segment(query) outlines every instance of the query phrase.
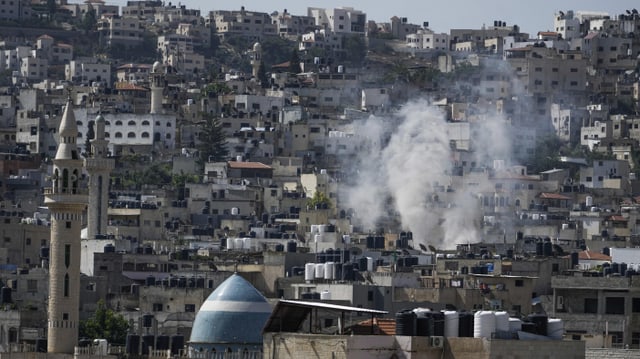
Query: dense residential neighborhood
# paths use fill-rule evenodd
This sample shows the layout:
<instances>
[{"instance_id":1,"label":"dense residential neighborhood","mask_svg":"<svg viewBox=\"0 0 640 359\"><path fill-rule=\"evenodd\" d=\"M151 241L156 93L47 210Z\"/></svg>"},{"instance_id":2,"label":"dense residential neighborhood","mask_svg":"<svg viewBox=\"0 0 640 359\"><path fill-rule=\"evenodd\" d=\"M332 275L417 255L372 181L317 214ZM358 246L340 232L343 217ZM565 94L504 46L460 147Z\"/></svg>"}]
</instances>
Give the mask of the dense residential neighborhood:
<instances>
[{"instance_id":1,"label":"dense residential neighborhood","mask_svg":"<svg viewBox=\"0 0 640 359\"><path fill-rule=\"evenodd\" d=\"M504 18L474 28L438 33L399 14L383 24L368 19L366 9L309 7L306 14L291 14L287 9L264 13L245 8L201 10L155 0L128 1L123 7L97 0L71 4L65 0L1 0L0 11L0 358L301 358L599 358L640 356L640 19L637 9L621 9L619 14L569 9L548 14L551 28L528 34Z\"/></svg>"}]
</instances>

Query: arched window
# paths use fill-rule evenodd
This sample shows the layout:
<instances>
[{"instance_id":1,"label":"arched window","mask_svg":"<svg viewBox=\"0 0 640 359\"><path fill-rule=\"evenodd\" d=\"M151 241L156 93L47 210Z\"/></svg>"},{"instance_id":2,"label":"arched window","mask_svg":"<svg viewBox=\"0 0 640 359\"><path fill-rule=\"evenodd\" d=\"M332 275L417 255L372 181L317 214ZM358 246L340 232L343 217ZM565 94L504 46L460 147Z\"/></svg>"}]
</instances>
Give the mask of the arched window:
<instances>
[{"instance_id":1,"label":"arched window","mask_svg":"<svg viewBox=\"0 0 640 359\"><path fill-rule=\"evenodd\" d=\"M80 132L79 131L77 137L80 138L82 138L82 133Z\"/></svg>"},{"instance_id":2,"label":"arched window","mask_svg":"<svg viewBox=\"0 0 640 359\"><path fill-rule=\"evenodd\" d=\"M155 124L156 126L160 126L160 122L158 121L156 121Z\"/></svg>"},{"instance_id":3,"label":"arched window","mask_svg":"<svg viewBox=\"0 0 640 359\"><path fill-rule=\"evenodd\" d=\"M143 132L141 135L142 138L149 138L150 136L151 135L147 132Z\"/></svg>"},{"instance_id":4,"label":"arched window","mask_svg":"<svg viewBox=\"0 0 640 359\"><path fill-rule=\"evenodd\" d=\"M171 122L167 122L166 127L171 127Z\"/></svg>"},{"instance_id":5,"label":"arched window","mask_svg":"<svg viewBox=\"0 0 640 359\"><path fill-rule=\"evenodd\" d=\"M136 125L135 121L131 120L128 122L129 127L130 126L134 126Z\"/></svg>"},{"instance_id":6,"label":"arched window","mask_svg":"<svg viewBox=\"0 0 640 359\"><path fill-rule=\"evenodd\" d=\"M129 132L127 136L129 138L135 138L136 136L134 132Z\"/></svg>"},{"instance_id":7,"label":"arched window","mask_svg":"<svg viewBox=\"0 0 640 359\"><path fill-rule=\"evenodd\" d=\"M520 199L516 199L515 204L516 207L520 207Z\"/></svg>"},{"instance_id":8,"label":"arched window","mask_svg":"<svg viewBox=\"0 0 640 359\"><path fill-rule=\"evenodd\" d=\"M110 138L110 133L109 132L105 132L105 135L104 133L105 138Z\"/></svg>"},{"instance_id":9,"label":"arched window","mask_svg":"<svg viewBox=\"0 0 640 359\"><path fill-rule=\"evenodd\" d=\"M83 126L83 125L82 121L78 121L76 122L77 126Z\"/></svg>"},{"instance_id":10,"label":"arched window","mask_svg":"<svg viewBox=\"0 0 640 359\"><path fill-rule=\"evenodd\" d=\"M105 125L108 126L110 126L110 124L111 126L110 121L105 121Z\"/></svg>"},{"instance_id":11,"label":"arched window","mask_svg":"<svg viewBox=\"0 0 640 359\"><path fill-rule=\"evenodd\" d=\"M142 122L143 127L144 126L148 126L150 125L149 121L145 120Z\"/></svg>"},{"instance_id":12,"label":"arched window","mask_svg":"<svg viewBox=\"0 0 640 359\"><path fill-rule=\"evenodd\" d=\"M166 139L171 139L171 134L167 133L166 135Z\"/></svg>"},{"instance_id":13,"label":"arched window","mask_svg":"<svg viewBox=\"0 0 640 359\"><path fill-rule=\"evenodd\" d=\"M118 138L122 138L122 133L118 132L116 132L115 137Z\"/></svg>"},{"instance_id":14,"label":"arched window","mask_svg":"<svg viewBox=\"0 0 640 359\"><path fill-rule=\"evenodd\" d=\"M122 125L122 121L118 120L119 121L116 121L115 125L117 126L121 126Z\"/></svg>"},{"instance_id":15,"label":"arched window","mask_svg":"<svg viewBox=\"0 0 640 359\"><path fill-rule=\"evenodd\" d=\"M67 274L65 274L64 281L64 297L69 297L69 275Z\"/></svg>"}]
</instances>

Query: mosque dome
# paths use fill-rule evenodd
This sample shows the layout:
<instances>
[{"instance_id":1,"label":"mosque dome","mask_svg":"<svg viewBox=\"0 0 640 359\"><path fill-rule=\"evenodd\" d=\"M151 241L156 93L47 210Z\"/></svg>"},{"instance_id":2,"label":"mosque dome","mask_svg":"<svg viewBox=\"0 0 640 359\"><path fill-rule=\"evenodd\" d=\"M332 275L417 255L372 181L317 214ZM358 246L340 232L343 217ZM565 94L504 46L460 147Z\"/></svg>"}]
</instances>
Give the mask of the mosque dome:
<instances>
[{"instance_id":1,"label":"mosque dome","mask_svg":"<svg viewBox=\"0 0 640 359\"><path fill-rule=\"evenodd\" d=\"M262 348L262 330L271 313L272 309L264 296L246 280L237 274L233 274L213 291L202 305L195 318L191 332L190 347L206 349L227 348L237 349L241 346L249 349Z\"/></svg>"},{"instance_id":2,"label":"mosque dome","mask_svg":"<svg viewBox=\"0 0 640 359\"><path fill-rule=\"evenodd\" d=\"M101 113L96 116L95 120L96 124L98 122L104 122L105 120L104 116Z\"/></svg>"},{"instance_id":3,"label":"mosque dome","mask_svg":"<svg viewBox=\"0 0 640 359\"><path fill-rule=\"evenodd\" d=\"M156 61L152 66L152 71L153 73L157 73L161 71L162 65L159 61Z\"/></svg>"}]
</instances>

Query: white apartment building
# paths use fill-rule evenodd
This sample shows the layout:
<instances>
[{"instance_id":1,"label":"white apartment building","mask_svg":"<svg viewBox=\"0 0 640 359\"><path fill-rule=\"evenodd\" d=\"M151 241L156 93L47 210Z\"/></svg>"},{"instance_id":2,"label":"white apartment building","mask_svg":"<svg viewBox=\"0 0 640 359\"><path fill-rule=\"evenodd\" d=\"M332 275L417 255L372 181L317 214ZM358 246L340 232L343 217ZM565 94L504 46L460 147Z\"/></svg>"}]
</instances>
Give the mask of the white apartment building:
<instances>
[{"instance_id":1,"label":"white apartment building","mask_svg":"<svg viewBox=\"0 0 640 359\"><path fill-rule=\"evenodd\" d=\"M153 22L155 13L157 8L161 7L164 3L160 0L144 0L140 1L127 1L126 6L122 6L122 17L132 17L139 18L148 22Z\"/></svg>"},{"instance_id":2,"label":"white apartment building","mask_svg":"<svg viewBox=\"0 0 640 359\"><path fill-rule=\"evenodd\" d=\"M350 7L346 7L330 9L326 8L308 7L308 16L314 18L316 26L331 32L344 33L366 34L367 25L366 14L363 12Z\"/></svg>"},{"instance_id":3,"label":"white apartment building","mask_svg":"<svg viewBox=\"0 0 640 359\"><path fill-rule=\"evenodd\" d=\"M387 109L391 108L390 89L386 88L368 88L366 89L362 89L361 104L361 109L364 111L376 112L383 111Z\"/></svg>"},{"instance_id":4,"label":"white apartment building","mask_svg":"<svg viewBox=\"0 0 640 359\"><path fill-rule=\"evenodd\" d=\"M185 23L196 24L202 21L200 10L194 9L187 9L185 5L177 6L173 5L171 6L159 7L155 8L154 21L157 25L174 28L180 23Z\"/></svg>"},{"instance_id":5,"label":"white apartment building","mask_svg":"<svg viewBox=\"0 0 640 359\"><path fill-rule=\"evenodd\" d=\"M595 160L592 167L580 168L580 184L585 186L587 188L612 188L607 185L607 180L618 179L628 179L630 171L629 162L624 160Z\"/></svg>"},{"instance_id":6,"label":"white apartment building","mask_svg":"<svg viewBox=\"0 0 640 359\"><path fill-rule=\"evenodd\" d=\"M46 35L38 37L36 44L36 57L43 57L47 59L52 63L57 64L66 64L73 59L73 46L63 43L56 43L53 37Z\"/></svg>"},{"instance_id":7,"label":"white apartment building","mask_svg":"<svg viewBox=\"0 0 640 359\"><path fill-rule=\"evenodd\" d=\"M322 29L324 30L316 30L312 32L306 33L301 35L299 46L299 50L302 51L309 50L313 48L318 48L335 51L339 51L342 50L342 44L343 34L333 33L329 31Z\"/></svg>"},{"instance_id":8,"label":"white apartment building","mask_svg":"<svg viewBox=\"0 0 640 359\"><path fill-rule=\"evenodd\" d=\"M45 58L36 58L31 56L27 56L20 59L20 75L29 81L36 81L41 80L47 78L48 74L49 61Z\"/></svg>"},{"instance_id":9,"label":"white apartment building","mask_svg":"<svg viewBox=\"0 0 640 359\"><path fill-rule=\"evenodd\" d=\"M449 48L449 35L444 33L437 34L430 30L426 29L420 29L415 33L406 35L406 39L407 47L411 49L425 49L440 50L447 51Z\"/></svg>"},{"instance_id":10,"label":"white apartment building","mask_svg":"<svg viewBox=\"0 0 640 359\"><path fill-rule=\"evenodd\" d=\"M130 63L119 66L116 70L116 76L117 82L142 83L148 82L151 71L152 65L148 64L136 64Z\"/></svg>"},{"instance_id":11,"label":"white apartment building","mask_svg":"<svg viewBox=\"0 0 640 359\"><path fill-rule=\"evenodd\" d=\"M277 36L277 25L272 23L271 16L266 13L248 11L242 6L240 11L229 11L223 10L211 11L207 20L207 24L215 29L215 33L219 36L223 38L230 35L238 35L246 37L250 40L256 41L260 41L263 36Z\"/></svg>"},{"instance_id":12,"label":"white apartment building","mask_svg":"<svg viewBox=\"0 0 640 359\"><path fill-rule=\"evenodd\" d=\"M77 83L91 84L93 82L99 82L109 87L111 83L111 64L82 61L72 60L65 67L65 80Z\"/></svg>"},{"instance_id":13,"label":"white apartment building","mask_svg":"<svg viewBox=\"0 0 640 359\"><path fill-rule=\"evenodd\" d=\"M309 16L292 15L285 8L283 12L275 12L271 14L272 22L277 26L277 34L282 37L288 38L293 40L297 39L298 35L312 31L316 28L315 23L315 19Z\"/></svg>"},{"instance_id":14,"label":"white apartment building","mask_svg":"<svg viewBox=\"0 0 640 359\"><path fill-rule=\"evenodd\" d=\"M570 10L565 12L561 11L554 14L554 30L561 35L564 40L570 40L581 36L580 21L578 17L574 15L574 11Z\"/></svg>"},{"instance_id":15,"label":"white apartment building","mask_svg":"<svg viewBox=\"0 0 640 359\"><path fill-rule=\"evenodd\" d=\"M27 46L19 46L14 49L4 50L0 50L0 70L7 70L20 71L21 58L28 57L31 55L31 48Z\"/></svg>"},{"instance_id":16,"label":"white apartment building","mask_svg":"<svg viewBox=\"0 0 640 359\"><path fill-rule=\"evenodd\" d=\"M143 37L144 29L142 25L142 21L137 18L127 17L121 17L117 15L105 14L98 21L97 27L101 37L101 41L108 46L119 44L129 47L139 46L143 41Z\"/></svg>"}]
</instances>

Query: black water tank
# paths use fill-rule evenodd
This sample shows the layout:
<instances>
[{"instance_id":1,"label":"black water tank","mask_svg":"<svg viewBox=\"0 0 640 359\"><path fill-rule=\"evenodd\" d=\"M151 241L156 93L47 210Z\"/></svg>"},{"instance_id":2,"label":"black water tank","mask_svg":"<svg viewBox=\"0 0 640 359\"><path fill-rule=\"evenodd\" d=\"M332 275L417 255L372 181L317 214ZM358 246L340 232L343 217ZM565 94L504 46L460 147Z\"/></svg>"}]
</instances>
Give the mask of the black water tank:
<instances>
[{"instance_id":1,"label":"black water tank","mask_svg":"<svg viewBox=\"0 0 640 359\"><path fill-rule=\"evenodd\" d=\"M276 244L275 247L275 251L278 252L284 252L284 245L282 244Z\"/></svg>"},{"instance_id":2,"label":"black water tank","mask_svg":"<svg viewBox=\"0 0 640 359\"><path fill-rule=\"evenodd\" d=\"M374 244L376 249L384 249L385 247L385 240L383 236L376 236L374 240Z\"/></svg>"},{"instance_id":3,"label":"black water tank","mask_svg":"<svg viewBox=\"0 0 640 359\"><path fill-rule=\"evenodd\" d=\"M367 236L366 239L366 248L371 249L375 248L375 244L374 237L372 236Z\"/></svg>"},{"instance_id":4,"label":"black water tank","mask_svg":"<svg viewBox=\"0 0 640 359\"><path fill-rule=\"evenodd\" d=\"M537 327L536 323L530 322L523 322L521 327L523 332L534 334L537 334Z\"/></svg>"},{"instance_id":5,"label":"black water tank","mask_svg":"<svg viewBox=\"0 0 640 359\"><path fill-rule=\"evenodd\" d=\"M523 238L523 232L519 231L517 233L517 240L522 240Z\"/></svg>"},{"instance_id":6,"label":"black water tank","mask_svg":"<svg viewBox=\"0 0 640 359\"><path fill-rule=\"evenodd\" d=\"M530 322L535 323L536 327L536 334L544 336L547 336L547 331L548 319L547 315L541 314L532 314L528 316L528 318Z\"/></svg>"},{"instance_id":7,"label":"black water tank","mask_svg":"<svg viewBox=\"0 0 640 359\"><path fill-rule=\"evenodd\" d=\"M184 349L184 336L180 335L173 335L175 336L171 336L171 354L176 355L180 353L180 351Z\"/></svg>"},{"instance_id":8,"label":"black water tank","mask_svg":"<svg viewBox=\"0 0 640 359\"><path fill-rule=\"evenodd\" d=\"M354 268L352 263L344 263L342 266L342 280L351 281L355 280L354 272Z\"/></svg>"},{"instance_id":9,"label":"black water tank","mask_svg":"<svg viewBox=\"0 0 640 359\"><path fill-rule=\"evenodd\" d=\"M416 321L416 336L431 336L435 335L434 332L434 324L433 317L429 316L417 316Z\"/></svg>"},{"instance_id":10,"label":"black water tank","mask_svg":"<svg viewBox=\"0 0 640 359\"><path fill-rule=\"evenodd\" d=\"M1 288L0 295L0 304L5 304L12 303L12 289L9 287L5 286Z\"/></svg>"},{"instance_id":11,"label":"black water tank","mask_svg":"<svg viewBox=\"0 0 640 359\"><path fill-rule=\"evenodd\" d=\"M135 334L128 334L126 338L126 353L128 354L135 355L139 355L140 340L140 336Z\"/></svg>"},{"instance_id":12,"label":"black water tank","mask_svg":"<svg viewBox=\"0 0 640 359\"><path fill-rule=\"evenodd\" d=\"M148 286L154 286L155 284L155 277L150 275L149 277L148 275L145 281L145 285Z\"/></svg>"},{"instance_id":13,"label":"black water tank","mask_svg":"<svg viewBox=\"0 0 640 359\"><path fill-rule=\"evenodd\" d=\"M602 250L602 254L609 256L610 256L610 248L608 247L603 247Z\"/></svg>"},{"instance_id":14,"label":"black water tank","mask_svg":"<svg viewBox=\"0 0 640 359\"><path fill-rule=\"evenodd\" d=\"M474 337L474 314L467 312L460 312L458 318L459 322L459 326L458 333L459 337Z\"/></svg>"},{"instance_id":15,"label":"black water tank","mask_svg":"<svg viewBox=\"0 0 640 359\"><path fill-rule=\"evenodd\" d=\"M49 258L49 251L50 251L49 247L44 246L40 248L40 257L43 258Z\"/></svg>"},{"instance_id":16,"label":"black water tank","mask_svg":"<svg viewBox=\"0 0 640 359\"><path fill-rule=\"evenodd\" d=\"M612 274L619 274L620 272L620 268L619 263L615 262L611 264L611 270Z\"/></svg>"},{"instance_id":17,"label":"black water tank","mask_svg":"<svg viewBox=\"0 0 640 359\"><path fill-rule=\"evenodd\" d=\"M405 310L396 313L395 319L396 323L396 335L405 336L416 336L416 324L417 316L413 311L409 310Z\"/></svg>"},{"instance_id":18,"label":"black water tank","mask_svg":"<svg viewBox=\"0 0 640 359\"><path fill-rule=\"evenodd\" d=\"M148 355L149 353L149 349L153 350L154 348L155 335L143 335L142 338L142 355Z\"/></svg>"},{"instance_id":19,"label":"black water tank","mask_svg":"<svg viewBox=\"0 0 640 359\"><path fill-rule=\"evenodd\" d=\"M150 246L145 246L143 249L144 254L149 255L153 254L153 248Z\"/></svg>"},{"instance_id":20,"label":"black water tank","mask_svg":"<svg viewBox=\"0 0 640 359\"><path fill-rule=\"evenodd\" d=\"M303 292L305 293L301 293L301 299L306 300L312 300L313 298L313 293L309 292Z\"/></svg>"},{"instance_id":21,"label":"black water tank","mask_svg":"<svg viewBox=\"0 0 640 359\"><path fill-rule=\"evenodd\" d=\"M579 253L577 252L572 252L571 255L571 267L572 269L577 268L575 267L579 265Z\"/></svg>"},{"instance_id":22,"label":"black water tank","mask_svg":"<svg viewBox=\"0 0 640 359\"><path fill-rule=\"evenodd\" d=\"M166 335L158 335L156 338L156 349L159 350L169 350L170 348L170 337Z\"/></svg>"},{"instance_id":23,"label":"black water tank","mask_svg":"<svg viewBox=\"0 0 640 359\"><path fill-rule=\"evenodd\" d=\"M115 246L113 244L109 243L104 246L103 251L105 253L115 253Z\"/></svg>"},{"instance_id":24,"label":"black water tank","mask_svg":"<svg viewBox=\"0 0 640 359\"><path fill-rule=\"evenodd\" d=\"M287 242L287 252L291 253L295 253L297 250L297 243L294 241L291 241Z\"/></svg>"},{"instance_id":25,"label":"black water tank","mask_svg":"<svg viewBox=\"0 0 640 359\"><path fill-rule=\"evenodd\" d=\"M543 255L547 257L551 257L553 254L553 250L552 243L549 241L545 241L543 245Z\"/></svg>"},{"instance_id":26,"label":"black water tank","mask_svg":"<svg viewBox=\"0 0 640 359\"><path fill-rule=\"evenodd\" d=\"M368 271L367 270L367 258L365 257L361 257L358 261L358 269L362 272Z\"/></svg>"},{"instance_id":27,"label":"black water tank","mask_svg":"<svg viewBox=\"0 0 640 359\"><path fill-rule=\"evenodd\" d=\"M622 276L626 276L626 274L628 266L625 262L619 264L619 274Z\"/></svg>"},{"instance_id":28,"label":"black water tank","mask_svg":"<svg viewBox=\"0 0 640 359\"><path fill-rule=\"evenodd\" d=\"M47 339L45 338L37 338L35 342L35 351L39 353L46 353L47 351Z\"/></svg>"},{"instance_id":29,"label":"black water tank","mask_svg":"<svg viewBox=\"0 0 640 359\"><path fill-rule=\"evenodd\" d=\"M220 248L222 249L226 249L227 247L227 239L228 238L224 237L220 239Z\"/></svg>"},{"instance_id":30,"label":"black water tank","mask_svg":"<svg viewBox=\"0 0 640 359\"><path fill-rule=\"evenodd\" d=\"M507 257L512 259L513 257L514 259L514 250L512 249L508 249L506 253L506 255Z\"/></svg>"},{"instance_id":31,"label":"black water tank","mask_svg":"<svg viewBox=\"0 0 640 359\"><path fill-rule=\"evenodd\" d=\"M544 253L544 249L543 251L544 246L543 242L539 241L537 241L536 244L536 255L538 256L542 256Z\"/></svg>"},{"instance_id":32,"label":"black water tank","mask_svg":"<svg viewBox=\"0 0 640 359\"><path fill-rule=\"evenodd\" d=\"M433 335L438 336L444 336L444 334L445 318L444 313L440 312L431 312L431 315L433 319L434 333Z\"/></svg>"}]
</instances>

